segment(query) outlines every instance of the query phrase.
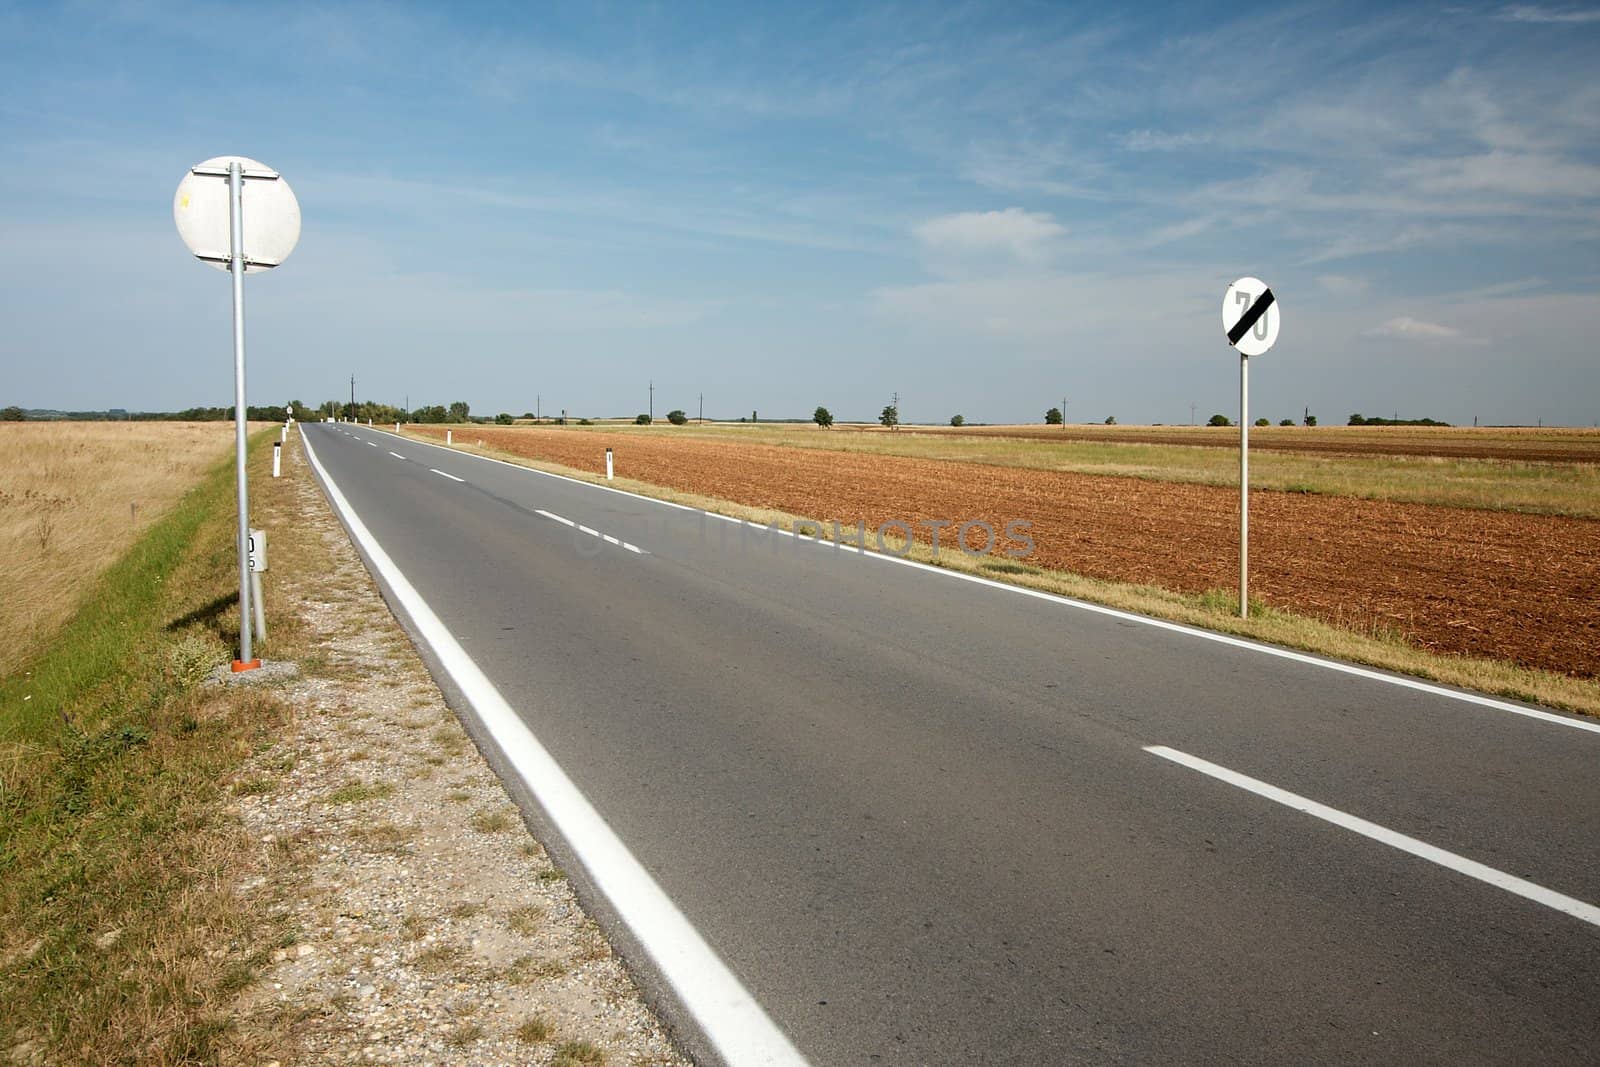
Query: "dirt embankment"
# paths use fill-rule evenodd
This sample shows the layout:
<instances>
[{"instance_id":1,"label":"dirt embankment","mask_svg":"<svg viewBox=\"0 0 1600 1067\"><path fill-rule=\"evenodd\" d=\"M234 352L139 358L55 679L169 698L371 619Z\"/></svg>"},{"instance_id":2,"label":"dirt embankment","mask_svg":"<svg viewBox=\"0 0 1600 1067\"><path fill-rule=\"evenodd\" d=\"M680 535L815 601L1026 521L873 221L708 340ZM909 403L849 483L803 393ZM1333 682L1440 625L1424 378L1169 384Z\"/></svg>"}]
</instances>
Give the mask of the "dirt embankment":
<instances>
[{"instance_id":1,"label":"dirt embankment","mask_svg":"<svg viewBox=\"0 0 1600 1067\"><path fill-rule=\"evenodd\" d=\"M1237 493L1228 488L906 458L652 436L475 427L457 435L507 452L588 470L603 471L605 447L614 447L618 475L668 487L844 524L982 519L999 531L1013 518L1030 521L1036 550L1028 562L1104 579L1145 583L1188 592L1237 588ZM1260 491L1251 495L1251 593L1270 604L1355 628L1394 628L1431 651L1492 657L1577 676L1600 676L1600 521Z\"/></svg>"}]
</instances>

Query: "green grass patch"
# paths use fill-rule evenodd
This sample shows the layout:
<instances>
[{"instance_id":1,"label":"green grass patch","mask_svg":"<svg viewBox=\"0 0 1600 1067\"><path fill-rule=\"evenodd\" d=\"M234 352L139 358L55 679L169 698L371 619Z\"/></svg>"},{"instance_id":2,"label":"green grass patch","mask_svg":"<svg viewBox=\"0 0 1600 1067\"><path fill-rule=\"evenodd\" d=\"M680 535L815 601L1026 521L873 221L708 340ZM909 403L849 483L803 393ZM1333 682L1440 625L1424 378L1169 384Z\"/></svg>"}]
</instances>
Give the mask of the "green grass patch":
<instances>
[{"instance_id":1,"label":"green grass patch","mask_svg":"<svg viewBox=\"0 0 1600 1067\"><path fill-rule=\"evenodd\" d=\"M234 795L257 791L253 780L237 777L243 760L271 740L287 712L271 692L199 685L237 639L232 461L219 465L94 582L79 611L41 652L0 683L0 1011L8 1044L49 1063L197 1063L219 1059L232 1027L227 1008L264 962L257 945L272 926L263 909L231 891L253 848L226 808ZM260 434L252 449L259 460L269 434Z\"/></svg>"}]
</instances>

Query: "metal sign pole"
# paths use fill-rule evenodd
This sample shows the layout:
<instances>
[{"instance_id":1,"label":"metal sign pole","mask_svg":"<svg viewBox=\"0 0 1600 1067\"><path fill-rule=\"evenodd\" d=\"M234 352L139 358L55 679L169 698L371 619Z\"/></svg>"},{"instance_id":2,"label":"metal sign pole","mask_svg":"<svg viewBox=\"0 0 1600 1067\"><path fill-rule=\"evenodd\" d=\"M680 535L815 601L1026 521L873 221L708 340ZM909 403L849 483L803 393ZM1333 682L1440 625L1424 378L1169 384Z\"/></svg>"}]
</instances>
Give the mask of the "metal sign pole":
<instances>
[{"instance_id":1,"label":"metal sign pole","mask_svg":"<svg viewBox=\"0 0 1600 1067\"><path fill-rule=\"evenodd\" d=\"M1248 357L1241 352L1240 359L1240 594L1240 618L1249 618L1248 596L1248 439L1249 429L1248 406Z\"/></svg>"},{"instance_id":2,"label":"metal sign pole","mask_svg":"<svg viewBox=\"0 0 1600 1067\"><path fill-rule=\"evenodd\" d=\"M235 671L251 669L259 665L252 655L252 617L250 609L248 498L246 464L247 424L245 369L243 287L244 265L242 203L243 172L240 163L232 160L228 168L230 229L230 271L232 279L236 426L236 468L238 516L237 539L240 586L240 659L234 665Z\"/></svg>"}]
</instances>

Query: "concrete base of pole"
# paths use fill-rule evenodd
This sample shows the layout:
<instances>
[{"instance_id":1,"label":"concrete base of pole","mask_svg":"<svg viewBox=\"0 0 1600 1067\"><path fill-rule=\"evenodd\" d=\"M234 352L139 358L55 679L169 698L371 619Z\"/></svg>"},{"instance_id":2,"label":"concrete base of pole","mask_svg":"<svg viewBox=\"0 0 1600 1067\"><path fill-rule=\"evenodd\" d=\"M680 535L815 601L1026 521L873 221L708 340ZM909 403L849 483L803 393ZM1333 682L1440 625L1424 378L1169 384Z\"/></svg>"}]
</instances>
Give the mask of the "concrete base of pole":
<instances>
[{"instance_id":1,"label":"concrete base of pole","mask_svg":"<svg viewBox=\"0 0 1600 1067\"><path fill-rule=\"evenodd\" d=\"M207 678L205 685L231 686L238 685L257 686L279 684L299 677L299 667L292 661L256 660L251 667L238 671L226 664L219 665Z\"/></svg>"}]
</instances>

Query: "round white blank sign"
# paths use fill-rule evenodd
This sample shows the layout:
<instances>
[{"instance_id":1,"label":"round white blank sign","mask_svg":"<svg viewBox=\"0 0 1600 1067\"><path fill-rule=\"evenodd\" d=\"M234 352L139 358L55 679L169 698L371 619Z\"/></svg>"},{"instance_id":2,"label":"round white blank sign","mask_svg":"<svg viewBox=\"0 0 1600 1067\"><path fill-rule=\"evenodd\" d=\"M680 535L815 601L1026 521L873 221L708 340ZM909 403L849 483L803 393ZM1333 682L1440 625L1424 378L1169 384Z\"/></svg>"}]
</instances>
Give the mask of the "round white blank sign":
<instances>
[{"instance_id":1,"label":"round white blank sign","mask_svg":"<svg viewBox=\"0 0 1600 1067\"><path fill-rule=\"evenodd\" d=\"M1280 308L1275 298L1237 340L1233 340L1232 334L1236 325L1270 288L1265 283L1255 277L1243 277L1231 284L1225 292L1222 308L1224 332L1234 347L1244 356L1260 356L1272 348L1278 336L1280 323Z\"/></svg>"},{"instance_id":2,"label":"round white blank sign","mask_svg":"<svg viewBox=\"0 0 1600 1067\"><path fill-rule=\"evenodd\" d=\"M293 250L300 236L301 218L298 202L287 181L280 176L275 179L245 177L241 194L243 245L247 273L265 271L281 263ZM191 170L180 182L174 197L174 217L181 239L194 254L217 269L228 271L230 254L229 179L208 174L196 174ZM266 165L247 157L225 156L206 160L194 169L226 171L230 163L237 161L245 173L274 174Z\"/></svg>"}]
</instances>

